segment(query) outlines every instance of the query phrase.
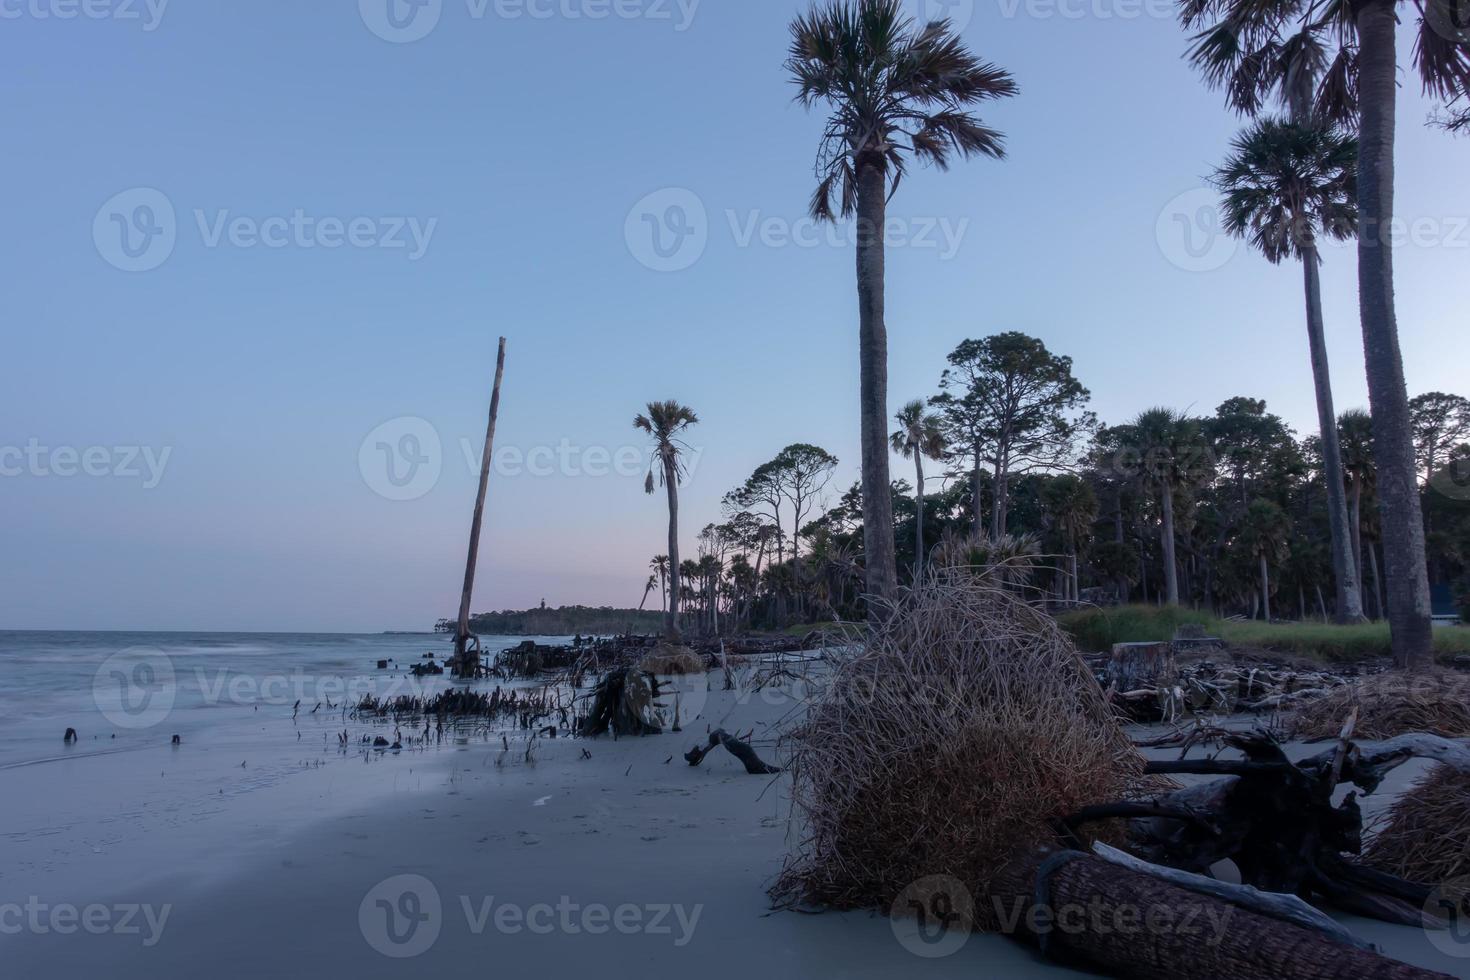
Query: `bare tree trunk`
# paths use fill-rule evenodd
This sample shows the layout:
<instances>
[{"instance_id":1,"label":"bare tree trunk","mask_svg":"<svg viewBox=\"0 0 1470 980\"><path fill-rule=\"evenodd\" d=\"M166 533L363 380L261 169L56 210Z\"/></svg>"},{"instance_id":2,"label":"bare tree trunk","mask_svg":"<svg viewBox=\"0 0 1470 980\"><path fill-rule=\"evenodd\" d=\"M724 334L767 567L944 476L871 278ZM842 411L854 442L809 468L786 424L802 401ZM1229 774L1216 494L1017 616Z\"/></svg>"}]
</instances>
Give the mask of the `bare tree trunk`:
<instances>
[{"instance_id":1,"label":"bare tree trunk","mask_svg":"<svg viewBox=\"0 0 1470 980\"><path fill-rule=\"evenodd\" d=\"M1162 493L1162 521L1161 540L1168 605L1179 605L1179 593L1174 530L1173 495L1172 487L1166 479L1161 483Z\"/></svg>"},{"instance_id":2,"label":"bare tree trunk","mask_svg":"<svg viewBox=\"0 0 1470 980\"><path fill-rule=\"evenodd\" d=\"M896 591L897 580L887 430L887 340L885 320L885 261L883 237L886 211L886 184L884 164L880 152L864 148L856 163L858 173L857 242L857 279L860 320L860 373L861 457L866 591L873 600L889 600ZM881 602L869 602L869 621L880 617Z\"/></svg>"},{"instance_id":3,"label":"bare tree trunk","mask_svg":"<svg viewBox=\"0 0 1470 980\"><path fill-rule=\"evenodd\" d=\"M924 494L925 480L922 462L923 455L919 447L915 444L914 449L916 472L916 530L914 572L914 582L916 586L922 582L924 563Z\"/></svg>"},{"instance_id":4,"label":"bare tree trunk","mask_svg":"<svg viewBox=\"0 0 1470 980\"><path fill-rule=\"evenodd\" d=\"M669 606L665 619L665 631L668 642L675 645L682 644L682 633L679 621L680 585L681 574L678 535L678 477L674 456L670 453L665 453L663 458L664 476L669 512L668 543L669 569Z\"/></svg>"},{"instance_id":5,"label":"bare tree trunk","mask_svg":"<svg viewBox=\"0 0 1470 980\"><path fill-rule=\"evenodd\" d=\"M1361 519L1361 502L1362 490L1360 477L1354 477L1350 503L1350 536L1354 565L1359 582L1364 581L1364 561L1362 552ZM1382 613L1377 603L1377 599L1375 595L1375 618L1380 618Z\"/></svg>"},{"instance_id":6,"label":"bare tree trunk","mask_svg":"<svg viewBox=\"0 0 1470 980\"><path fill-rule=\"evenodd\" d=\"M488 490L488 484L506 354L506 340L501 336L498 347L497 362L481 463L481 470L474 510L455 641L455 660L463 665L466 645L469 639L469 614L483 520L483 512Z\"/></svg>"},{"instance_id":7,"label":"bare tree trunk","mask_svg":"<svg viewBox=\"0 0 1470 980\"><path fill-rule=\"evenodd\" d=\"M1270 600L1270 584L1267 558L1263 551L1259 559L1262 588L1263 613L1264 621L1269 624L1272 618Z\"/></svg>"},{"instance_id":8,"label":"bare tree trunk","mask_svg":"<svg viewBox=\"0 0 1470 980\"><path fill-rule=\"evenodd\" d=\"M974 469L972 476L973 536L978 540L982 534L983 530L982 469L980 451L977 445Z\"/></svg>"},{"instance_id":9,"label":"bare tree trunk","mask_svg":"<svg viewBox=\"0 0 1470 980\"><path fill-rule=\"evenodd\" d=\"M1360 581L1351 561L1346 496L1337 419L1332 391L1322 309L1319 258L1314 242L1303 248L1303 262L1309 343L1320 428L1331 540L1331 555L1336 587L1336 618L1341 624L1364 621Z\"/></svg>"},{"instance_id":10,"label":"bare tree trunk","mask_svg":"<svg viewBox=\"0 0 1470 980\"><path fill-rule=\"evenodd\" d=\"M1408 669L1421 669L1432 662L1432 627L1425 541L1407 393L1395 316L1390 225L1393 216L1396 77L1396 5L1393 0L1366 0L1357 6L1359 126L1359 269L1360 303L1388 584L1387 607L1396 665Z\"/></svg>"}]
</instances>

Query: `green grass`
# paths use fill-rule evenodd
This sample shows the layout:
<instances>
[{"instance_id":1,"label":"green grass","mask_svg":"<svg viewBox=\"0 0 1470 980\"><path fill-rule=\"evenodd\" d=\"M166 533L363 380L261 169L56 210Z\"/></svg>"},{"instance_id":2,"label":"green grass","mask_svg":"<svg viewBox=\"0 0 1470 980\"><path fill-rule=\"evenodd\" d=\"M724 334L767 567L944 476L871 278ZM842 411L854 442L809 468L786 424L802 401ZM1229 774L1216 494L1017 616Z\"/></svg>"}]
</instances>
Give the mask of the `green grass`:
<instances>
[{"instance_id":1,"label":"green grass","mask_svg":"<svg viewBox=\"0 0 1470 980\"><path fill-rule=\"evenodd\" d=\"M1084 651L1106 651L1115 643L1171 640L1178 626L1187 623L1203 625L1211 635L1221 637L1231 645L1336 662L1346 662L1391 657L1390 633L1386 623L1345 626L1309 622L1297 623L1231 622L1189 609L1132 605L1107 609L1093 609L1064 614L1058 620ZM1470 628L1437 628L1434 635L1436 653L1441 659L1470 652Z\"/></svg>"}]
</instances>

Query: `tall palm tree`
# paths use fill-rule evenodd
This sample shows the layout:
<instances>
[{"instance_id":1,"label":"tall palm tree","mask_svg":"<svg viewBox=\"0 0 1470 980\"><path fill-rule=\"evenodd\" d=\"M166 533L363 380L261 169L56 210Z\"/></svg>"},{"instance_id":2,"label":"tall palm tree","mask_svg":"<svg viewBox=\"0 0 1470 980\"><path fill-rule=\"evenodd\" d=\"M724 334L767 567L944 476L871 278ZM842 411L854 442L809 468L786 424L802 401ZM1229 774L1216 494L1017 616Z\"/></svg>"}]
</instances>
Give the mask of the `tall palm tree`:
<instances>
[{"instance_id":1,"label":"tall palm tree","mask_svg":"<svg viewBox=\"0 0 1470 980\"><path fill-rule=\"evenodd\" d=\"M668 536L668 553L669 599L665 615L665 638L672 644L682 643L682 636L678 619L681 569L678 536L678 484L684 473L682 452L689 447L678 437L680 433L699 421L691 409L673 400L648 403L646 414L638 414L633 421L634 427L653 437L655 460L645 480L645 491L651 495L655 489L655 471L666 490L669 517Z\"/></svg>"},{"instance_id":2,"label":"tall palm tree","mask_svg":"<svg viewBox=\"0 0 1470 980\"><path fill-rule=\"evenodd\" d=\"M1270 566L1285 560L1288 555L1288 542L1290 535L1290 521L1284 510L1272 501L1258 498L1249 505L1239 533L1241 542L1258 561L1264 620L1269 623L1272 618L1270 600Z\"/></svg>"},{"instance_id":3,"label":"tall palm tree","mask_svg":"<svg viewBox=\"0 0 1470 980\"><path fill-rule=\"evenodd\" d=\"M1226 89L1231 106L1255 115L1273 95L1292 109L1294 119L1314 113L1326 121L1356 126L1359 143L1357 198L1360 314L1379 473L1380 505L1389 587L1389 616L1396 663L1402 667L1423 667L1432 661L1432 627L1424 529L1416 479L1412 428L1394 305L1391 234L1394 198L1394 149L1396 121L1398 0L1355 0L1351 3L1305 0L1259 3L1254 0L1179 0L1180 18L1187 29L1199 29L1190 56L1210 84ZM1407 19L1417 30L1413 59L1425 92L1452 105L1470 93L1470 46L1457 26L1456 0L1414 0Z\"/></svg>"},{"instance_id":4,"label":"tall palm tree","mask_svg":"<svg viewBox=\"0 0 1470 980\"><path fill-rule=\"evenodd\" d=\"M1248 240L1274 265L1290 257L1302 261L1308 338L1321 434L1338 622L1357 622L1363 619L1360 581L1352 561L1346 499L1323 318L1318 237L1345 239L1356 231L1356 140L1336 130L1314 122L1292 122L1269 118L1256 122L1234 141L1231 155L1214 176L1214 183L1224 194L1224 224L1229 233Z\"/></svg>"},{"instance_id":5,"label":"tall palm tree","mask_svg":"<svg viewBox=\"0 0 1470 980\"><path fill-rule=\"evenodd\" d=\"M913 575L915 586L922 580L924 563L924 504L925 482L923 460L925 456L937 461L944 458L946 445L940 415L928 411L925 401L916 399L905 404L895 417L899 427L890 437L893 450L903 456L914 460L916 476L915 493L916 515L915 554Z\"/></svg>"},{"instance_id":6,"label":"tall palm tree","mask_svg":"<svg viewBox=\"0 0 1470 980\"><path fill-rule=\"evenodd\" d=\"M1362 503L1364 491L1374 491L1376 484L1376 468L1374 456L1372 420L1367 413L1357 409L1344 412L1339 420L1339 440L1344 472L1348 490L1350 538L1354 566L1360 582L1363 581L1365 557L1363 550L1362 533L1363 524ZM1381 617L1384 613L1375 593L1375 615Z\"/></svg>"},{"instance_id":7,"label":"tall palm tree","mask_svg":"<svg viewBox=\"0 0 1470 980\"><path fill-rule=\"evenodd\" d=\"M1139 475L1147 482L1158 488L1161 511L1161 546L1166 588L1166 602L1170 605L1180 604L1175 525L1175 493L1204 463L1204 439L1197 420L1171 409L1159 407L1145 411L1119 432L1122 444L1136 456Z\"/></svg>"},{"instance_id":8,"label":"tall palm tree","mask_svg":"<svg viewBox=\"0 0 1470 980\"><path fill-rule=\"evenodd\" d=\"M887 343L884 283L884 235L886 204L904 175L910 156L946 170L952 155L1004 157L1003 137L971 114L969 108L984 100L1013 95L1017 88L1009 73L972 55L946 19L918 26L904 13L902 0L829 0L791 23L792 41L786 66L799 90L795 100L807 108L824 102L832 108L815 165L818 181L809 210L818 221L856 217L856 256L859 323L862 500L867 594L882 600L894 595L897 583L887 440Z\"/></svg>"}]
</instances>

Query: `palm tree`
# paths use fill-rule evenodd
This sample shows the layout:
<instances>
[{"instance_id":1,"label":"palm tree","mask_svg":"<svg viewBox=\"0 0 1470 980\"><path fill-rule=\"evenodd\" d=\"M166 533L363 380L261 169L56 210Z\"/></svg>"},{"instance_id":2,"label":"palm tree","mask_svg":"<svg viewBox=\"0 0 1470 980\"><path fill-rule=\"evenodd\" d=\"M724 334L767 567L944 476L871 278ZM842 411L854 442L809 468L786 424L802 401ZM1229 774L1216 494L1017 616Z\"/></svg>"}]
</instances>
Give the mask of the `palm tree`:
<instances>
[{"instance_id":1,"label":"palm tree","mask_svg":"<svg viewBox=\"0 0 1470 980\"><path fill-rule=\"evenodd\" d=\"M1070 595L1066 597L1075 602L1079 599L1080 588L1078 562L1080 543L1090 532L1098 516L1099 504L1091 484L1076 475L1064 474L1050 481L1044 491L1045 504L1057 529L1061 531L1066 543L1069 566L1067 574Z\"/></svg>"},{"instance_id":2,"label":"palm tree","mask_svg":"<svg viewBox=\"0 0 1470 980\"><path fill-rule=\"evenodd\" d=\"M1171 409L1159 407L1144 411L1120 432L1121 443L1137 457L1139 476L1159 489L1161 512L1161 546L1165 576L1166 600L1169 605L1178 605L1180 601L1175 528L1175 491L1205 461L1201 458L1204 442L1198 421Z\"/></svg>"},{"instance_id":3,"label":"palm tree","mask_svg":"<svg viewBox=\"0 0 1470 980\"><path fill-rule=\"evenodd\" d=\"M1339 440L1345 478L1348 488L1350 539L1353 561L1360 582L1363 581L1365 556L1363 552L1362 537L1363 518L1362 501L1365 490L1373 491L1376 484L1376 467L1374 457L1372 421L1368 414L1360 410L1348 410L1339 419ZM1383 609L1376 608L1376 617L1382 617ZM1375 607L1381 606L1375 593Z\"/></svg>"},{"instance_id":4,"label":"palm tree","mask_svg":"<svg viewBox=\"0 0 1470 980\"><path fill-rule=\"evenodd\" d=\"M916 586L922 581L924 561L924 503L925 481L923 462L925 455L937 461L943 459L945 452L945 439L939 414L928 412L924 401L915 399L907 403L895 416L899 427L891 436L892 449L903 456L914 460L916 476L915 493L916 516L915 555L913 578Z\"/></svg>"},{"instance_id":5,"label":"palm tree","mask_svg":"<svg viewBox=\"0 0 1470 980\"><path fill-rule=\"evenodd\" d=\"M1284 510L1272 501L1258 498L1250 503L1239 533L1241 541L1258 561L1259 567L1264 620L1269 623L1272 619L1270 601L1270 565L1284 561L1288 554L1287 544L1290 534L1290 521Z\"/></svg>"},{"instance_id":6,"label":"palm tree","mask_svg":"<svg viewBox=\"0 0 1470 980\"><path fill-rule=\"evenodd\" d=\"M795 100L807 108L825 102L832 108L815 165L819 182L809 206L814 219L830 221L856 216L856 249L859 326L862 499L867 593L880 600L894 595L897 585L887 441L887 343L884 283L884 235L886 203L906 172L909 156L946 170L952 155L1004 157L1003 136L980 122L968 109L983 100L1013 95L1017 87L1008 72L974 58L946 19L918 26L903 11L902 0L831 0L791 22L792 41L786 67L799 89Z\"/></svg>"},{"instance_id":7,"label":"palm tree","mask_svg":"<svg viewBox=\"0 0 1470 980\"><path fill-rule=\"evenodd\" d=\"M681 452L689 447L677 435L699 421L691 409L673 400L648 403L646 414L638 414L632 422L636 428L652 436L655 442L655 460L645 480L645 492L652 494L655 488L655 470L666 491L669 515L668 550L669 599L665 615L665 635L671 645L683 642L678 617L681 566L679 556L678 527L678 484L684 472Z\"/></svg>"},{"instance_id":8,"label":"palm tree","mask_svg":"<svg viewBox=\"0 0 1470 980\"><path fill-rule=\"evenodd\" d=\"M1180 17L1187 29L1201 28L1189 55L1210 84L1226 88L1231 106L1254 115L1273 94L1300 120L1313 113L1330 122L1358 127L1359 300L1375 445L1379 464L1380 504L1389 584L1389 616L1397 665L1418 668L1432 661L1432 627L1424 529L1417 486L1411 421L1394 305L1392 238L1397 79L1398 0L1357 0L1353 4L1298 0L1262 4L1247 0L1179 0ZM1452 104L1470 94L1470 48L1456 29L1452 0L1416 0L1407 20L1418 10L1414 61L1425 92Z\"/></svg>"},{"instance_id":9,"label":"palm tree","mask_svg":"<svg viewBox=\"0 0 1470 980\"><path fill-rule=\"evenodd\" d=\"M1265 119L1252 125L1234 141L1232 154L1214 176L1214 183L1224 194L1224 225L1231 234L1247 239L1274 265L1288 258L1300 259L1303 268L1308 338L1321 434L1338 622L1357 622L1364 619L1360 583L1350 555L1347 507L1322 310L1318 234L1344 240L1356 231L1356 140L1338 131L1316 123Z\"/></svg>"},{"instance_id":10,"label":"palm tree","mask_svg":"<svg viewBox=\"0 0 1470 980\"><path fill-rule=\"evenodd\" d=\"M660 587L657 575L651 574L647 580L642 598L637 609L641 612L646 604L649 594Z\"/></svg>"},{"instance_id":11,"label":"palm tree","mask_svg":"<svg viewBox=\"0 0 1470 980\"><path fill-rule=\"evenodd\" d=\"M661 598L661 611L667 611L668 588L667 583L669 567L669 559L667 555L657 555L650 560L649 567L658 578Z\"/></svg>"}]
</instances>

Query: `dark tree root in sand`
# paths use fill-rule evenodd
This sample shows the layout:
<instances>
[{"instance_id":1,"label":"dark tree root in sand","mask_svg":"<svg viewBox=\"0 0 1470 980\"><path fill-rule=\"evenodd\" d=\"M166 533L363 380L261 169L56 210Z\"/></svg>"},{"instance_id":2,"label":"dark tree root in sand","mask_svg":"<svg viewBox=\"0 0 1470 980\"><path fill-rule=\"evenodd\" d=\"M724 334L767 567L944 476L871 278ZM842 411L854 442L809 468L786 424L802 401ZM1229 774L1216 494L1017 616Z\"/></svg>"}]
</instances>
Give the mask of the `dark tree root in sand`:
<instances>
[{"instance_id":1,"label":"dark tree root in sand","mask_svg":"<svg viewBox=\"0 0 1470 980\"><path fill-rule=\"evenodd\" d=\"M1338 784L1349 783L1366 792L1374 791L1388 770L1410 757L1401 744L1366 755L1350 741L1351 721L1335 747L1293 764L1276 741L1267 734L1227 734L1223 742L1245 754L1240 760L1196 759L1150 762L1148 773L1214 775L1226 778L1180 790L1148 804L1122 803L1088 808L1061 821L1061 840L1076 847L1078 826L1111 817L1129 819L1132 851L1150 863L1201 874L1226 858L1238 866L1243 883L1267 892L1298 896L1385 921L1414 926L1438 925L1422 912L1433 889L1360 865L1352 859L1362 850L1363 822L1356 789L1336 806L1332 799Z\"/></svg>"},{"instance_id":2,"label":"dark tree root in sand","mask_svg":"<svg viewBox=\"0 0 1470 980\"><path fill-rule=\"evenodd\" d=\"M594 737L611 731L614 736L660 734L663 728L649 720L664 685L653 675L630 666L611 671L598 683L591 695L591 706L580 722L579 735Z\"/></svg>"},{"instance_id":3,"label":"dark tree root in sand","mask_svg":"<svg viewBox=\"0 0 1470 980\"><path fill-rule=\"evenodd\" d=\"M1445 976L1386 958L1371 951L1340 943L1325 935L1169 883L1158 878L1079 852L1040 850L1015 863L990 884L991 897L1018 936L1041 947L1046 956L1126 977L1203 980L1423 980Z\"/></svg>"},{"instance_id":4,"label":"dark tree root in sand","mask_svg":"<svg viewBox=\"0 0 1470 980\"><path fill-rule=\"evenodd\" d=\"M693 747L684 757L690 766L699 766L709 752L722 745L743 764L748 774L764 775L781 773L781 768L768 765L757 754L748 743L718 729L710 733L707 745Z\"/></svg>"}]
</instances>

